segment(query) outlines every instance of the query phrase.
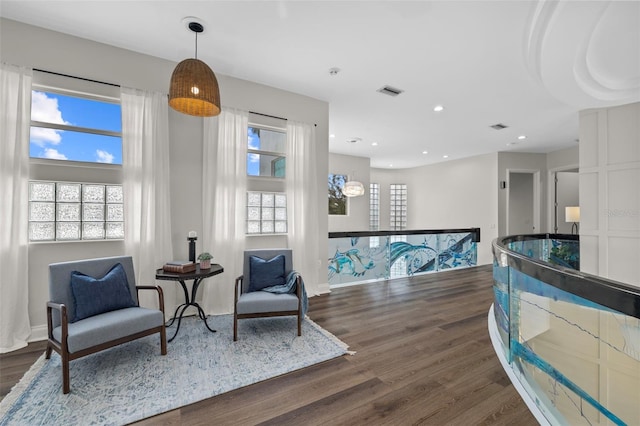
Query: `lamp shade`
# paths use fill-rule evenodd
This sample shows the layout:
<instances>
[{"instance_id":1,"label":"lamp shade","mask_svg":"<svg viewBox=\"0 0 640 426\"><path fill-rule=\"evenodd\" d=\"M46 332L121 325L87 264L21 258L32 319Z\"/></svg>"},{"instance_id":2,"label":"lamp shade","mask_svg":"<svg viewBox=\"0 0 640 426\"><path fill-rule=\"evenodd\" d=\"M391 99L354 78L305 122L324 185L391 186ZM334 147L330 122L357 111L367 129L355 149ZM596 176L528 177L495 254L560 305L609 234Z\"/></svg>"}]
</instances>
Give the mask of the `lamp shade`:
<instances>
[{"instance_id":1,"label":"lamp shade","mask_svg":"<svg viewBox=\"0 0 640 426\"><path fill-rule=\"evenodd\" d=\"M174 70L171 78L169 92L169 105L175 110L190 115L204 117L216 116L220 114L220 98L218 82L212 70L203 62L197 59L186 59L179 63Z\"/></svg>"},{"instance_id":2,"label":"lamp shade","mask_svg":"<svg viewBox=\"0 0 640 426\"><path fill-rule=\"evenodd\" d=\"M568 222L573 222L575 223L580 222L580 207L578 206L572 206L570 207L565 207L565 221Z\"/></svg>"},{"instance_id":3,"label":"lamp shade","mask_svg":"<svg viewBox=\"0 0 640 426\"><path fill-rule=\"evenodd\" d=\"M365 192L364 187L362 183L358 181L346 181L342 189L342 192L345 196L350 197L362 196Z\"/></svg>"}]
</instances>

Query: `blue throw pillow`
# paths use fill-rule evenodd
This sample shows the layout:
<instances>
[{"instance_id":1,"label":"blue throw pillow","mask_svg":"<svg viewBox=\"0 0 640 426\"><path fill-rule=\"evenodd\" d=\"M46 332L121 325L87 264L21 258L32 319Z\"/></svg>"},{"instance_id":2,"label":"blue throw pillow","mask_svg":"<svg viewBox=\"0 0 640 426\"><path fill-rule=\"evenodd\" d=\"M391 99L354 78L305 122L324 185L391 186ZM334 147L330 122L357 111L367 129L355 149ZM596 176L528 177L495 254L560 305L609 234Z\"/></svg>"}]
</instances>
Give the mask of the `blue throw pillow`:
<instances>
[{"instance_id":1,"label":"blue throw pillow","mask_svg":"<svg viewBox=\"0 0 640 426\"><path fill-rule=\"evenodd\" d=\"M279 285L284 285L286 281L285 272L285 259L284 255L277 255L271 259L267 260L254 256L250 256L250 276L249 291L258 291L264 288Z\"/></svg>"},{"instance_id":2,"label":"blue throw pillow","mask_svg":"<svg viewBox=\"0 0 640 426\"><path fill-rule=\"evenodd\" d=\"M104 277L97 279L77 271L71 272L71 288L75 303L75 315L71 320L72 323L88 317L115 310L136 306L131 294L125 271L121 263L117 263L110 271L106 273Z\"/></svg>"}]
</instances>

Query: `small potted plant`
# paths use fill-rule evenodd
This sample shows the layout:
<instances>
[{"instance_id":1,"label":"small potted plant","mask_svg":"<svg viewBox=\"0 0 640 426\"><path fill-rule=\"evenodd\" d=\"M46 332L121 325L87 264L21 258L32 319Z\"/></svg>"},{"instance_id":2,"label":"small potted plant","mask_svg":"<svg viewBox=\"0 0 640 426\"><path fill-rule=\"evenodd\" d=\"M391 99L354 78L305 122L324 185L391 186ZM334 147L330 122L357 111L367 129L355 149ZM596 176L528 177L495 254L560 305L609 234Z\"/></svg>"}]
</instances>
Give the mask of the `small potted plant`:
<instances>
[{"instance_id":1,"label":"small potted plant","mask_svg":"<svg viewBox=\"0 0 640 426\"><path fill-rule=\"evenodd\" d=\"M199 255L197 259L200 261L200 269L209 269L211 266L211 260L213 257L210 253L206 252L204 252Z\"/></svg>"}]
</instances>

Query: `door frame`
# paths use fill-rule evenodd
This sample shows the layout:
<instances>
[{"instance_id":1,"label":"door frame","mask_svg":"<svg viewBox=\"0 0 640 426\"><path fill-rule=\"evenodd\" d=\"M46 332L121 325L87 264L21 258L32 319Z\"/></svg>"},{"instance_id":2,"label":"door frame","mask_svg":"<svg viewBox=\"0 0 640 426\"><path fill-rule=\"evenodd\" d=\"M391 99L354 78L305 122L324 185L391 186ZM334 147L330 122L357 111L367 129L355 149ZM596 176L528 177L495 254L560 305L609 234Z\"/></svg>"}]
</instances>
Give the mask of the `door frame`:
<instances>
[{"instance_id":1,"label":"door frame","mask_svg":"<svg viewBox=\"0 0 640 426\"><path fill-rule=\"evenodd\" d=\"M540 181L541 171L538 169L518 169L506 168L506 215L505 213L506 220L506 234L511 235L510 231L509 214L510 208L510 179L511 173L530 174L532 175L533 183L533 225L534 229L532 233L540 233L542 232L540 224L540 211L541 195L540 191L541 187Z\"/></svg>"},{"instance_id":2,"label":"door frame","mask_svg":"<svg viewBox=\"0 0 640 426\"><path fill-rule=\"evenodd\" d=\"M548 189L547 193L548 195L547 205L548 207L547 212L549 233L557 233L557 216L556 205L557 201L556 197L555 174L558 172L571 172L575 170L579 175L579 164L574 164L553 168L548 170Z\"/></svg>"}]
</instances>

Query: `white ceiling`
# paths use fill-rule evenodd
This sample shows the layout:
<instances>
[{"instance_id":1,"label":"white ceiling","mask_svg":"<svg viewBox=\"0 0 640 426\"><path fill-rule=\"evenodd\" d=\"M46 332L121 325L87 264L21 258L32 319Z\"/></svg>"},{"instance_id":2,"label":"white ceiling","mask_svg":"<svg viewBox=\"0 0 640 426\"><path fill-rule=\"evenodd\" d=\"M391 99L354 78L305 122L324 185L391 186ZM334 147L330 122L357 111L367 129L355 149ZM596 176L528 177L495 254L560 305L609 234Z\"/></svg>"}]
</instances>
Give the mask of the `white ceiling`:
<instances>
[{"instance_id":1,"label":"white ceiling","mask_svg":"<svg viewBox=\"0 0 640 426\"><path fill-rule=\"evenodd\" d=\"M330 102L330 152L370 157L372 167L404 168L454 159L498 151L549 152L578 144L578 110L640 101L640 1L602 1L327 1L0 1L0 16L178 62L194 55L194 37L181 20L194 15L205 25L205 32L198 37L198 56L217 73L243 78ZM376 92L386 84L405 91L394 98ZM505 130L493 130L489 126L499 123L509 126ZM342 70L334 77L328 73L332 66ZM444 104L445 110L436 114L432 107ZM347 143L351 138L362 138L358 143Z\"/></svg>"}]
</instances>

